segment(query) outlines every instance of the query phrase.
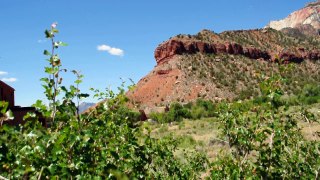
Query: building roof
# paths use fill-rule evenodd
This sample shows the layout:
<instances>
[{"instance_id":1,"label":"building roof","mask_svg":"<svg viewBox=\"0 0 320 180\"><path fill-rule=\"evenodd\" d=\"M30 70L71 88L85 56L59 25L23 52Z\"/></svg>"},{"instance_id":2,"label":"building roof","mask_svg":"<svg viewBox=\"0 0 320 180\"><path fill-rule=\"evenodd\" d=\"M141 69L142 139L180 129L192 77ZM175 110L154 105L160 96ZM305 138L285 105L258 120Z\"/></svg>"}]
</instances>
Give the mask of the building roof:
<instances>
[{"instance_id":1,"label":"building roof","mask_svg":"<svg viewBox=\"0 0 320 180\"><path fill-rule=\"evenodd\" d=\"M2 81L0 79L0 85L1 87L5 87L11 89L13 91L15 91L15 89L10 86Z\"/></svg>"}]
</instances>

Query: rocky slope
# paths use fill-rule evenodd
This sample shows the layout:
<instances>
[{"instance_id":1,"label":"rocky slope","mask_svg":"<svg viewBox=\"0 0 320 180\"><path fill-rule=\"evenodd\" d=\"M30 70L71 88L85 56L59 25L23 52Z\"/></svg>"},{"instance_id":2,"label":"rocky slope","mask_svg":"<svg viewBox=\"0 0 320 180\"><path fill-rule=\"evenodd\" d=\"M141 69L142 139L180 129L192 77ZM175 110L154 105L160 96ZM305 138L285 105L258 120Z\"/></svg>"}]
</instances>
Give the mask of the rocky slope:
<instances>
[{"instance_id":1,"label":"rocky slope","mask_svg":"<svg viewBox=\"0 0 320 180\"><path fill-rule=\"evenodd\" d=\"M278 62L283 63L292 63L297 64L292 72L286 74L290 82L296 82L292 85L288 84L286 88L288 94L298 92L306 83L320 83L320 41L314 38L297 38L273 29L262 29L242 31L230 31L217 34L208 30L204 30L195 35L179 35L168 40L159 45L155 51L155 59L157 64L153 70L146 76L139 81L135 89L127 93L132 103L139 109L144 109L147 113L152 110L166 106L175 101L182 103L187 103L195 100L199 98L209 99L215 101L249 98L259 94L259 85L261 74L268 76L273 72L278 71Z\"/></svg>"},{"instance_id":2,"label":"rocky slope","mask_svg":"<svg viewBox=\"0 0 320 180\"><path fill-rule=\"evenodd\" d=\"M320 0L316 1L308 4L303 8L292 13L286 18L278 21L271 21L267 27L269 27L278 30L283 30L286 32L293 33L297 30L299 31L297 32L302 32L303 34L314 35L319 35L320 23L320 18L319 14L320 10Z\"/></svg>"}]
</instances>

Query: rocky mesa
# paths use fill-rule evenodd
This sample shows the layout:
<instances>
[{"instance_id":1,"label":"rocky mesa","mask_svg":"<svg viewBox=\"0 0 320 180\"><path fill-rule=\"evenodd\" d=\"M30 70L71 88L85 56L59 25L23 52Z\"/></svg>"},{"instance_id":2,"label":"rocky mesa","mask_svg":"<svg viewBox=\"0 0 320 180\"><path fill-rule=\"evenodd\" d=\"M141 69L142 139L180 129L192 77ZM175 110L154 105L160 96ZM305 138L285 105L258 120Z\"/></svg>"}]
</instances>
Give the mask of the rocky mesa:
<instances>
[{"instance_id":1,"label":"rocky mesa","mask_svg":"<svg viewBox=\"0 0 320 180\"><path fill-rule=\"evenodd\" d=\"M173 102L187 103L194 101L199 98L208 99L214 101L229 100L233 100L241 97L250 98L250 95L259 94L259 78L257 74L263 74L270 75L271 72L276 71L276 64L285 63L303 64L302 66L298 65L296 67L299 73L295 75L292 81L299 77L305 77L310 76L308 80L320 82L320 67L319 63L320 55L320 44L318 39L312 38L316 43L312 43L307 39L298 39L282 32L269 28L264 29L232 31L223 32L218 34L208 30L204 30L195 35L178 35L160 44L155 50L154 54L156 62L155 68L138 82L136 88L128 92L127 94L132 103L136 108L145 110L147 113L158 108L163 108ZM287 91L294 94L294 91ZM311 68L313 74L310 75Z\"/></svg>"}]
</instances>

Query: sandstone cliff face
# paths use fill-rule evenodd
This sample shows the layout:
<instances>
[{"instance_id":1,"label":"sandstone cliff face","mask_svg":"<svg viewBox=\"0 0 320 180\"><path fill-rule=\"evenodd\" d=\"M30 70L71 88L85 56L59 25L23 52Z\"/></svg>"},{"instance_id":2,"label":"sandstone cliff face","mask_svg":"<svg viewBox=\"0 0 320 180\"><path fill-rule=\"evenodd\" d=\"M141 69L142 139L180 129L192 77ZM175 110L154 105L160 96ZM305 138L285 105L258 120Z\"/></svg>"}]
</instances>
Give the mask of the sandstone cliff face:
<instances>
[{"instance_id":1,"label":"sandstone cliff face","mask_svg":"<svg viewBox=\"0 0 320 180\"><path fill-rule=\"evenodd\" d=\"M320 10L320 1L318 0L318 1L311 3L310 3L305 7L290 14L287 18L277 21L272 21L266 26L277 30L282 30L288 28L292 28L297 29L302 32L309 34L318 34L318 30L320 29L320 18L319 14Z\"/></svg>"},{"instance_id":2,"label":"sandstone cliff face","mask_svg":"<svg viewBox=\"0 0 320 180\"><path fill-rule=\"evenodd\" d=\"M230 43L220 44L222 43L215 44L211 44L198 41L186 41L173 39L163 43L157 47L154 54L156 59L157 65L166 62L171 58L176 55L189 54L201 53L208 54L221 54L242 55L247 57L251 59L262 59L268 61L277 61L277 57L281 59L286 63L291 63L289 62L297 63L301 63L305 59L317 60L320 59L320 52L316 50L311 51L307 51L302 48L300 48L299 52L294 53L289 51L277 52L270 52L261 50L257 48L251 47L244 47L239 44L235 43ZM272 53L275 56L271 56Z\"/></svg>"},{"instance_id":3,"label":"sandstone cliff face","mask_svg":"<svg viewBox=\"0 0 320 180\"><path fill-rule=\"evenodd\" d=\"M196 41L188 41L174 40L170 40L158 46L155 51L155 58L158 65L165 61L170 59L173 55L190 54L200 53L213 54L221 54L221 53L237 55L243 55L249 58L254 59L259 59L261 58L265 60L270 60L271 56L265 51L260 50L256 48L248 47L250 48L243 47L236 43L230 43L220 44L222 43L214 44L210 44L202 42Z\"/></svg>"}]
</instances>

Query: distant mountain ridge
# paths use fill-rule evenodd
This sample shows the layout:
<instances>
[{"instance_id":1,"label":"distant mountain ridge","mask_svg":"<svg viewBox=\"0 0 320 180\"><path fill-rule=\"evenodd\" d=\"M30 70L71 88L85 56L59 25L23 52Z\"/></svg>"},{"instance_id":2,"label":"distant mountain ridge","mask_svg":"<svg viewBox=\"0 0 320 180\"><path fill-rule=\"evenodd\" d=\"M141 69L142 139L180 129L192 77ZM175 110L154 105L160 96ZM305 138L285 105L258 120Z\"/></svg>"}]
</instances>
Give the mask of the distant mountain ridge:
<instances>
[{"instance_id":1,"label":"distant mountain ridge","mask_svg":"<svg viewBox=\"0 0 320 180\"><path fill-rule=\"evenodd\" d=\"M317 1L309 3L303 8L292 13L287 17L284 19L276 21L272 21L266 26L277 30L284 30L288 31L288 29L298 30L304 34L313 35L319 35L320 25L320 18L319 14L320 10L320 0L317 0Z\"/></svg>"},{"instance_id":2,"label":"distant mountain ridge","mask_svg":"<svg viewBox=\"0 0 320 180\"><path fill-rule=\"evenodd\" d=\"M87 102L82 102L79 106L79 113L80 113L84 112L91 107L92 107L97 104L93 103Z\"/></svg>"}]
</instances>

